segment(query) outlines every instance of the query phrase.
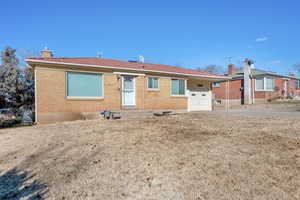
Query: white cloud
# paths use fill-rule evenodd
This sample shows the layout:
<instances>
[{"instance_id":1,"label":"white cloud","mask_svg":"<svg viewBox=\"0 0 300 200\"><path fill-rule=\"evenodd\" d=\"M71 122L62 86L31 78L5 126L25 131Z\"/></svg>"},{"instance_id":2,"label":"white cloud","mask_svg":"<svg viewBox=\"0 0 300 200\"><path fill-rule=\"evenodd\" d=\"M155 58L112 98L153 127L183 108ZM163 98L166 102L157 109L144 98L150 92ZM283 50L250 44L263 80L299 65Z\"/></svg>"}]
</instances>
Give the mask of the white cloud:
<instances>
[{"instance_id":1,"label":"white cloud","mask_svg":"<svg viewBox=\"0 0 300 200\"><path fill-rule=\"evenodd\" d=\"M268 64L273 65L280 64L282 62L279 60L275 60L273 61L272 61Z\"/></svg>"},{"instance_id":2,"label":"white cloud","mask_svg":"<svg viewBox=\"0 0 300 200\"><path fill-rule=\"evenodd\" d=\"M261 38L257 38L256 41L257 42L263 42L269 40L269 38L267 37L259 37Z\"/></svg>"}]
</instances>

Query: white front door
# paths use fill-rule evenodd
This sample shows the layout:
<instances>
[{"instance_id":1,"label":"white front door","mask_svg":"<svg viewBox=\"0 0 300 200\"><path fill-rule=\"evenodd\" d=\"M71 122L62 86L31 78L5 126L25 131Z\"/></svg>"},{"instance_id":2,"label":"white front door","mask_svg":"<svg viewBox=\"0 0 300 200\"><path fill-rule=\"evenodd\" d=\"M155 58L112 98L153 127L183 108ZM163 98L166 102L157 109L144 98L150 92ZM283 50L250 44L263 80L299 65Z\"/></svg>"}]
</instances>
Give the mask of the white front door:
<instances>
[{"instance_id":1,"label":"white front door","mask_svg":"<svg viewBox=\"0 0 300 200\"><path fill-rule=\"evenodd\" d=\"M191 111L211 110L212 110L211 99L211 91L189 91L188 94L189 94L188 99L188 110Z\"/></svg>"},{"instance_id":2,"label":"white front door","mask_svg":"<svg viewBox=\"0 0 300 200\"><path fill-rule=\"evenodd\" d=\"M135 78L132 76L123 76L122 79L122 105L125 106L135 106Z\"/></svg>"}]
</instances>

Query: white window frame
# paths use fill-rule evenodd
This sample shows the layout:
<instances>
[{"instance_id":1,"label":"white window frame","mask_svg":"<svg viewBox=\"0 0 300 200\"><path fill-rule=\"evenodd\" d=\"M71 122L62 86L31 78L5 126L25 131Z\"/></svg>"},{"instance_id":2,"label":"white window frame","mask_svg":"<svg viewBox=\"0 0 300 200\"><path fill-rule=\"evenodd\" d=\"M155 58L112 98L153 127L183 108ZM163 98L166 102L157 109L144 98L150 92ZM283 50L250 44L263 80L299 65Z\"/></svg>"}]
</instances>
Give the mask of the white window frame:
<instances>
[{"instance_id":1,"label":"white window frame","mask_svg":"<svg viewBox=\"0 0 300 200\"><path fill-rule=\"evenodd\" d=\"M255 78L255 91L274 91L275 89L275 78L264 77L260 77L263 78L263 89L261 90L262 89L257 89L257 79L261 79L259 78ZM272 85L274 85L273 89L269 90L271 89L266 89L267 87L267 80L266 82L267 78L270 79L272 79L274 84Z\"/></svg>"},{"instance_id":2,"label":"white window frame","mask_svg":"<svg viewBox=\"0 0 300 200\"><path fill-rule=\"evenodd\" d=\"M147 89L152 91L156 91L160 90L160 77L156 76L147 76ZM157 78L158 80L158 88L149 88L149 78Z\"/></svg>"},{"instance_id":3,"label":"white window frame","mask_svg":"<svg viewBox=\"0 0 300 200\"><path fill-rule=\"evenodd\" d=\"M174 77L170 78L170 96L175 97L187 97L187 79L181 78L177 78ZM179 80L184 80L185 82L185 94L183 95L179 95L181 94L176 95L172 94L172 79Z\"/></svg>"},{"instance_id":4,"label":"white window frame","mask_svg":"<svg viewBox=\"0 0 300 200\"><path fill-rule=\"evenodd\" d=\"M78 70L67 70L69 71L65 71L65 95L66 99L75 100L97 100L104 99L104 73L98 72L84 71ZM102 96L96 97L84 97L68 96L68 73L73 73L71 72L76 73L93 74L98 74L102 76Z\"/></svg>"}]
</instances>

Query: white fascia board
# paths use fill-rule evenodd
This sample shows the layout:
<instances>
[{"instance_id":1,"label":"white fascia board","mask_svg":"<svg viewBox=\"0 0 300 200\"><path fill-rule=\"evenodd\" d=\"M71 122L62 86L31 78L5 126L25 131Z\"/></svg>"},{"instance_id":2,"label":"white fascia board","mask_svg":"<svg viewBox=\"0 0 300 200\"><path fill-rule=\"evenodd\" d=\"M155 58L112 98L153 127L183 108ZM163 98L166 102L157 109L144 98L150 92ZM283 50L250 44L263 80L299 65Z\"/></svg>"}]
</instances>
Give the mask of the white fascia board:
<instances>
[{"instance_id":1,"label":"white fascia board","mask_svg":"<svg viewBox=\"0 0 300 200\"><path fill-rule=\"evenodd\" d=\"M154 70L136 69L118 67L106 66L95 65L87 64L69 63L64 62L48 61L32 59L25 59L26 62L44 63L53 64L60 64L74 66L82 66L86 67L103 68L112 69L125 70L138 71L149 72L160 73L169 74L173 74L185 76L196 77L210 78L215 79L230 79L229 77L217 76L202 75L190 74L179 73L173 72L169 72Z\"/></svg>"},{"instance_id":2,"label":"white fascia board","mask_svg":"<svg viewBox=\"0 0 300 200\"><path fill-rule=\"evenodd\" d=\"M138 76L145 76L145 74L134 73L122 72L113 72L113 74L123 75L127 75Z\"/></svg>"}]
</instances>

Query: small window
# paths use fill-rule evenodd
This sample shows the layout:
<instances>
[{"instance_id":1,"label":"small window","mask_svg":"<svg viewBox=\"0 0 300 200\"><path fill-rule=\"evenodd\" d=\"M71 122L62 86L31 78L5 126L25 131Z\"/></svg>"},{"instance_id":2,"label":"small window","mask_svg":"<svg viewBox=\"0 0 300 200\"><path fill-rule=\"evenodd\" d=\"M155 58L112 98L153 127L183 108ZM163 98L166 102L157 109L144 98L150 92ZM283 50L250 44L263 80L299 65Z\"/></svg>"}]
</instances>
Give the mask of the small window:
<instances>
[{"instance_id":1,"label":"small window","mask_svg":"<svg viewBox=\"0 0 300 200\"><path fill-rule=\"evenodd\" d=\"M157 77L149 77L148 80L148 89L159 89L159 84L158 86L159 82L158 84L159 78Z\"/></svg>"},{"instance_id":2,"label":"small window","mask_svg":"<svg viewBox=\"0 0 300 200\"><path fill-rule=\"evenodd\" d=\"M213 85L213 87L220 87L220 84L222 83L218 82L214 82Z\"/></svg>"},{"instance_id":3,"label":"small window","mask_svg":"<svg viewBox=\"0 0 300 200\"><path fill-rule=\"evenodd\" d=\"M82 98L98 98L103 97L103 87L102 74L90 73L89 73L68 72L67 73L67 96L69 97Z\"/></svg>"},{"instance_id":4,"label":"small window","mask_svg":"<svg viewBox=\"0 0 300 200\"><path fill-rule=\"evenodd\" d=\"M171 79L171 94L174 95L183 95L181 96L185 95L185 87L186 89L185 80L183 79Z\"/></svg>"}]
</instances>

